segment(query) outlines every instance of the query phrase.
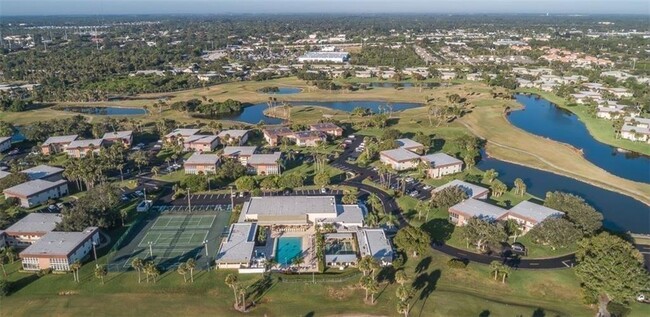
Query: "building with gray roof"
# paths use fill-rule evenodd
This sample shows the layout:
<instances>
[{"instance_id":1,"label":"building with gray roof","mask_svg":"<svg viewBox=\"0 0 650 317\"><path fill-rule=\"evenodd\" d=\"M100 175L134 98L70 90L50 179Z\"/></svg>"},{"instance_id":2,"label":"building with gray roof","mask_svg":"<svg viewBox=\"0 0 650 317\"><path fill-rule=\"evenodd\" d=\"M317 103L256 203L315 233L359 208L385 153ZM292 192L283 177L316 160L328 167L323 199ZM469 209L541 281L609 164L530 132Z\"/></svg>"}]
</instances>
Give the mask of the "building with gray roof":
<instances>
[{"instance_id":1,"label":"building with gray roof","mask_svg":"<svg viewBox=\"0 0 650 317\"><path fill-rule=\"evenodd\" d=\"M239 222L254 221L266 225L298 225L330 223L339 226L347 227L352 226L362 226L365 212L362 207L351 205L338 205L334 196L266 196L264 197L253 197L243 205L239 220Z\"/></svg>"},{"instance_id":2,"label":"building with gray roof","mask_svg":"<svg viewBox=\"0 0 650 317\"><path fill-rule=\"evenodd\" d=\"M483 201L469 198L449 208L450 221L458 225L465 225L469 219L475 217L485 221L495 221L503 219L508 214L508 210L485 202Z\"/></svg>"},{"instance_id":3,"label":"building with gray roof","mask_svg":"<svg viewBox=\"0 0 650 317\"><path fill-rule=\"evenodd\" d=\"M522 227L524 233L528 231L541 222L549 218L557 218L561 217L565 214L560 211L541 205L533 203L529 201L523 201L510 209L506 217L508 219L515 219Z\"/></svg>"},{"instance_id":4,"label":"building with gray roof","mask_svg":"<svg viewBox=\"0 0 650 317\"><path fill-rule=\"evenodd\" d=\"M257 228L257 223L253 222L240 222L231 224L227 238L221 243L216 259L217 268L237 268L248 267L253 259L253 253L255 245L255 240Z\"/></svg>"},{"instance_id":5,"label":"building with gray roof","mask_svg":"<svg viewBox=\"0 0 650 317\"><path fill-rule=\"evenodd\" d=\"M410 139L406 138L401 138L394 141L397 143L398 147L414 152L420 152L424 150L424 145L420 143Z\"/></svg>"},{"instance_id":6,"label":"building with gray roof","mask_svg":"<svg viewBox=\"0 0 650 317\"><path fill-rule=\"evenodd\" d=\"M488 199L489 189L484 187L459 180L453 180L453 181L435 188L432 192L432 195L434 195L438 192L446 188L456 186L464 190L468 197L468 198L481 199Z\"/></svg>"},{"instance_id":7,"label":"building with gray roof","mask_svg":"<svg viewBox=\"0 0 650 317\"><path fill-rule=\"evenodd\" d=\"M50 199L57 199L68 194L67 180L49 181L40 179L36 179L8 188L3 191L5 199L13 197L18 198L21 206L28 208L47 202Z\"/></svg>"},{"instance_id":8,"label":"building with gray roof","mask_svg":"<svg viewBox=\"0 0 650 317\"><path fill-rule=\"evenodd\" d=\"M96 227L89 227L81 232L50 232L45 235L21 252L19 255L24 270L33 270L51 269L57 271L70 271L70 265L77 261L81 261L90 253L93 248L93 244L99 244L99 229Z\"/></svg>"},{"instance_id":9,"label":"building with gray roof","mask_svg":"<svg viewBox=\"0 0 650 317\"><path fill-rule=\"evenodd\" d=\"M34 167L26 169L21 171L21 173L26 174L30 180L43 179L41 180L56 181L62 179L62 174L65 170L63 168L46 165L39 165Z\"/></svg>"},{"instance_id":10,"label":"building with gray roof","mask_svg":"<svg viewBox=\"0 0 650 317\"><path fill-rule=\"evenodd\" d=\"M364 257L369 255L376 259L382 266L391 265L394 256L394 252L391 244L384 230L382 229L373 229L365 228L357 231L357 240L361 257Z\"/></svg>"},{"instance_id":11,"label":"building with gray roof","mask_svg":"<svg viewBox=\"0 0 650 317\"><path fill-rule=\"evenodd\" d=\"M54 230L57 224L61 222L62 218L61 214L47 213L30 213L5 230L6 240L6 245L17 247L23 247L31 244L39 239L46 234Z\"/></svg>"},{"instance_id":12,"label":"building with gray roof","mask_svg":"<svg viewBox=\"0 0 650 317\"><path fill-rule=\"evenodd\" d=\"M401 171L416 168L421 160L419 155L408 150L403 148L396 148L398 149L386 150L380 152L380 161L385 164L390 165L393 169L397 171Z\"/></svg>"},{"instance_id":13,"label":"building with gray roof","mask_svg":"<svg viewBox=\"0 0 650 317\"><path fill-rule=\"evenodd\" d=\"M247 142L249 134L249 130L234 130L225 130L221 131L218 135L219 138L223 144L243 145Z\"/></svg>"},{"instance_id":14,"label":"building with gray roof","mask_svg":"<svg viewBox=\"0 0 650 317\"><path fill-rule=\"evenodd\" d=\"M222 157L234 158L237 159L244 165L248 164L248 159L256 152L257 148L256 146L226 146L223 150Z\"/></svg>"},{"instance_id":15,"label":"building with gray roof","mask_svg":"<svg viewBox=\"0 0 650 317\"><path fill-rule=\"evenodd\" d=\"M186 174L197 174L201 172L205 174L211 174L216 173L216 169L218 164L220 160L220 156L217 154L210 154L194 153L183 163L184 169Z\"/></svg>"},{"instance_id":16,"label":"building with gray roof","mask_svg":"<svg viewBox=\"0 0 650 317\"><path fill-rule=\"evenodd\" d=\"M427 170L427 175L432 178L436 178L461 172L462 171L463 161L451 156L444 153L437 153L426 155L421 157L421 160L426 163L429 167Z\"/></svg>"}]
</instances>

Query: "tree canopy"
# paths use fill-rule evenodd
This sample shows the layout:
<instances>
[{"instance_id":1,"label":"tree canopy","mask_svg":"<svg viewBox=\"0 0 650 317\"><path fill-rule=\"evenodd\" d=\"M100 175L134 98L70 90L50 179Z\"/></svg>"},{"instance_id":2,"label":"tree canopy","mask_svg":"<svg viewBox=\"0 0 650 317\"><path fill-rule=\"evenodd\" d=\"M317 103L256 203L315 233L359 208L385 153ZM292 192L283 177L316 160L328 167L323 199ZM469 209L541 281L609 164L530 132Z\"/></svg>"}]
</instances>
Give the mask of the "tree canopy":
<instances>
[{"instance_id":1,"label":"tree canopy","mask_svg":"<svg viewBox=\"0 0 650 317\"><path fill-rule=\"evenodd\" d=\"M425 252L430 246L431 242L431 238L426 232L419 228L411 226L406 226L398 231L394 239L396 246L406 252L411 253L416 256Z\"/></svg>"},{"instance_id":2,"label":"tree canopy","mask_svg":"<svg viewBox=\"0 0 650 317\"><path fill-rule=\"evenodd\" d=\"M575 224L576 227L586 236L592 235L602 227L603 216L590 205L584 201L584 199L576 195L560 192L547 192L544 206L565 212L568 220Z\"/></svg>"}]
</instances>

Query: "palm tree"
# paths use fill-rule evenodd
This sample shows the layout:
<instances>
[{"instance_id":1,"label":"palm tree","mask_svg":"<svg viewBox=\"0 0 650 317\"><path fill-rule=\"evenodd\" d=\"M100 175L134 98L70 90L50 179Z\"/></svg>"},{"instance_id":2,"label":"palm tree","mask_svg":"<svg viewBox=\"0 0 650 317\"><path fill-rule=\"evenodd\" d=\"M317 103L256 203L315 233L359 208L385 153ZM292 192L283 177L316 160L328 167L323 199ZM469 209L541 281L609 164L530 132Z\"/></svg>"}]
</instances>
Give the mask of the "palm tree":
<instances>
[{"instance_id":1,"label":"palm tree","mask_svg":"<svg viewBox=\"0 0 650 317\"><path fill-rule=\"evenodd\" d=\"M140 258L135 258L131 261L131 265L138 273L138 283L141 283L141 272L144 266L144 261Z\"/></svg>"},{"instance_id":2,"label":"palm tree","mask_svg":"<svg viewBox=\"0 0 650 317\"><path fill-rule=\"evenodd\" d=\"M81 267L81 262L78 260L76 261L70 265L70 269L72 270L73 274L74 281L78 283L79 282L79 278L78 273Z\"/></svg>"},{"instance_id":3,"label":"palm tree","mask_svg":"<svg viewBox=\"0 0 650 317\"><path fill-rule=\"evenodd\" d=\"M526 186L525 182L520 178L516 178L514 182L515 189L515 193L521 196L525 195L526 191Z\"/></svg>"},{"instance_id":4,"label":"palm tree","mask_svg":"<svg viewBox=\"0 0 650 317\"><path fill-rule=\"evenodd\" d=\"M107 274L108 273L106 267L103 265L98 265L95 269L95 277L100 279L102 286L104 283L104 278Z\"/></svg>"},{"instance_id":5,"label":"palm tree","mask_svg":"<svg viewBox=\"0 0 650 317\"><path fill-rule=\"evenodd\" d=\"M241 299L240 302L240 310L242 311L246 311L246 306L247 308L246 301L247 292L246 288L242 287L240 287L238 291L238 293Z\"/></svg>"},{"instance_id":6,"label":"palm tree","mask_svg":"<svg viewBox=\"0 0 650 317\"><path fill-rule=\"evenodd\" d=\"M182 274L185 284L187 281L187 280L186 276L188 272L187 265L186 263L182 263L177 267L177 271L181 276Z\"/></svg>"},{"instance_id":7,"label":"palm tree","mask_svg":"<svg viewBox=\"0 0 650 317\"><path fill-rule=\"evenodd\" d=\"M4 254L7 258L11 264L13 264L17 256L16 251L13 247L8 247L4 249Z\"/></svg>"},{"instance_id":8,"label":"palm tree","mask_svg":"<svg viewBox=\"0 0 650 317\"><path fill-rule=\"evenodd\" d=\"M187 260L185 264L190 273L191 282L193 283L194 282L193 277L193 272L196 266L196 263L194 259L192 258L191 258Z\"/></svg>"},{"instance_id":9,"label":"palm tree","mask_svg":"<svg viewBox=\"0 0 650 317\"><path fill-rule=\"evenodd\" d=\"M505 283L506 277L510 274L511 268L506 265L502 265L501 269L502 279L502 283Z\"/></svg>"},{"instance_id":10,"label":"palm tree","mask_svg":"<svg viewBox=\"0 0 650 317\"><path fill-rule=\"evenodd\" d=\"M407 282L409 281L409 277L408 276L404 270L400 270L395 273L395 281L402 286Z\"/></svg>"},{"instance_id":11,"label":"palm tree","mask_svg":"<svg viewBox=\"0 0 650 317\"><path fill-rule=\"evenodd\" d=\"M237 291L239 287L238 276L231 273L227 275L225 279L225 283L228 287L232 289L234 294L235 300L235 306L239 308L239 298L237 292Z\"/></svg>"},{"instance_id":12,"label":"palm tree","mask_svg":"<svg viewBox=\"0 0 650 317\"><path fill-rule=\"evenodd\" d=\"M151 170L154 175L157 176L158 176L159 172L160 172L160 168L157 166L153 166Z\"/></svg>"},{"instance_id":13,"label":"palm tree","mask_svg":"<svg viewBox=\"0 0 650 317\"><path fill-rule=\"evenodd\" d=\"M382 219L382 222L390 228L392 229L394 227L399 224L397 217L392 213L386 213Z\"/></svg>"},{"instance_id":14,"label":"palm tree","mask_svg":"<svg viewBox=\"0 0 650 317\"><path fill-rule=\"evenodd\" d=\"M6 279L7 275L5 267L6 262L6 256L4 254L0 254L0 267L1 267L3 271L3 275Z\"/></svg>"},{"instance_id":15,"label":"palm tree","mask_svg":"<svg viewBox=\"0 0 650 317\"><path fill-rule=\"evenodd\" d=\"M149 281L149 277L153 277L153 282L156 283L156 279L160 274L160 272L156 266L152 261L148 261L144 266L143 270L145 274L147 280L147 284Z\"/></svg>"},{"instance_id":16,"label":"palm tree","mask_svg":"<svg viewBox=\"0 0 650 317\"><path fill-rule=\"evenodd\" d=\"M368 276L373 270L374 269L376 260L370 255L366 255L360 259L357 265L358 269L363 273L363 276Z\"/></svg>"},{"instance_id":17,"label":"palm tree","mask_svg":"<svg viewBox=\"0 0 650 317\"><path fill-rule=\"evenodd\" d=\"M412 290L414 289L409 286L402 285L396 289L396 296L400 301L399 303L403 305L401 312L398 305L398 312L400 313L404 313L406 317L407 316L410 309L409 299L413 296L414 291Z\"/></svg>"},{"instance_id":18,"label":"palm tree","mask_svg":"<svg viewBox=\"0 0 650 317\"><path fill-rule=\"evenodd\" d=\"M397 303L397 312L400 314L404 314L405 317L408 317L408 315L410 308L408 303L403 301L401 301Z\"/></svg>"},{"instance_id":19,"label":"palm tree","mask_svg":"<svg viewBox=\"0 0 650 317\"><path fill-rule=\"evenodd\" d=\"M496 280L498 276L499 273L501 272L503 265L501 262L495 260L490 263L490 268L492 273L494 273L494 279Z\"/></svg>"},{"instance_id":20,"label":"palm tree","mask_svg":"<svg viewBox=\"0 0 650 317\"><path fill-rule=\"evenodd\" d=\"M371 299L370 304L374 303L374 296L378 290L379 285L377 281L371 276L365 276L361 278L360 284L361 286L365 291L366 292L365 297L366 302L368 301L368 297L369 293L371 295Z\"/></svg>"},{"instance_id":21,"label":"palm tree","mask_svg":"<svg viewBox=\"0 0 650 317\"><path fill-rule=\"evenodd\" d=\"M373 212L377 212L380 210L378 209L383 209L382 206L381 201L378 196L374 193L372 193L368 198L368 200L367 201L370 206L371 207Z\"/></svg>"}]
</instances>

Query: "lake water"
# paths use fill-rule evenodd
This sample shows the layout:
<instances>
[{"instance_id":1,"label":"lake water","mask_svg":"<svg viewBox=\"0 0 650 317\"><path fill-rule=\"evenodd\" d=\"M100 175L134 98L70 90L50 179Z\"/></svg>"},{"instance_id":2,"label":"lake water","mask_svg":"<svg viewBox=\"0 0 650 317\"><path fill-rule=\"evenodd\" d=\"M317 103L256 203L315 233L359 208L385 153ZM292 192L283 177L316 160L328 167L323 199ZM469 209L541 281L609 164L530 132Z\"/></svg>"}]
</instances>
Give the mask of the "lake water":
<instances>
[{"instance_id":1,"label":"lake water","mask_svg":"<svg viewBox=\"0 0 650 317\"><path fill-rule=\"evenodd\" d=\"M275 95L294 94L300 93L302 90L301 88L293 87L278 87L279 90L276 92L268 92L270 93L259 92L262 93L271 95Z\"/></svg>"},{"instance_id":2,"label":"lake water","mask_svg":"<svg viewBox=\"0 0 650 317\"><path fill-rule=\"evenodd\" d=\"M650 183L650 157L634 153L627 153L619 152L616 148L597 141L590 135L584 123L580 121L576 115L567 110L558 107L546 100L535 96L519 94L514 96L518 102L525 106L525 109L511 112L508 116L509 121L514 125L531 133L571 145L583 151L585 159L615 175L635 181Z\"/></svg>"},{"instance_id":3,"label":"lake water","mask_svg":"<svg viewBox=\"0 0 650 317\"><path fill-rule=\"evenodd\" d=\"M147 111L141 108L133 108L111 107L66 107L61 109L64 111L71 112L75 112L83 114L95 115L118 116L146 115Z\"/></svg>"},{"instance_id":4,"label":"lake water","mask_svg":"<svg viewBox=\"0 0 650 317\"><path fill-rule=\"evenodd\" d=\"M297 106L316 106L349 112L358 107L367 108L375 113L380 112L380 107L386 106L387 102L379 101L351 101L329 102L296 101L294 102L288 102L292 105ZM244 107L241 113L221 117L223 119L237 121L253 124L256 124L263 120L265 124L279 124L284 121L281 119L266 117L263 112L268 108L267 103L259 103ZM401 111L421 106L421 104L415 103L389 103L392 107L392 112Z\"/></svg>"},{"instance_id":5,"label":"lake water","mask_svg":"<svg viewBox=\"0 0 650 317\"><path fill-rule=\"evenodd\" d=\"M560 191L575 194L583 198L604 216L604 226L609 229L617 231L629 231L633 233L650 233L650 206L628 196L587 184L567 177L490 158L483 154L483 158L476 166L482 170L495 169L499 174L499 178L511 187L516 178L521 178L526 183L528 192L544 200L546 192L553 191Z\"/></svg>"}]
</instances>

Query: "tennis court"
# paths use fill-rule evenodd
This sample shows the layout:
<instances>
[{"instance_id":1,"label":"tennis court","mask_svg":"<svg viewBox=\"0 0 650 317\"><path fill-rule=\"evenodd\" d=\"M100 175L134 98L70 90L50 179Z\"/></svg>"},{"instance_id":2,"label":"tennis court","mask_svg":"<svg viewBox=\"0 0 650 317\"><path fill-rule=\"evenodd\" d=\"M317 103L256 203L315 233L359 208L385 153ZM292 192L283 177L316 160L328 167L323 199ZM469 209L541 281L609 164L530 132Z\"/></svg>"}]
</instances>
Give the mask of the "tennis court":
<instances>
[{"instance_id":1,"label":"tennis court","mask_svg":"<svg viewBox=\"0 0 650 317\"><path fill-rule=\"evenodd\" d=\"M216 218L216 215L171 215L163 215L157 218L151 229L207 229L211 228Z\"/></svg>"},{"instance_id":2,"label":"tennis court","mask_svg":"<svg viewBox=\"0 0 650 317\"><path fill-rule=\"evenodd\" d=\"M201 206L203 207L181 208L176 207L168 208L157 208L159 212L152 215L127 245L118 250L110 267L120 270L130 269L132 259L136 257L146 260L154 261L161 269L175 268L178 264L192 258L196 259L198 264L207 266L212 260L216 254L223 232L229 223L231 213L229 209L212 206Z\"/></svg>"}]
</instances>

